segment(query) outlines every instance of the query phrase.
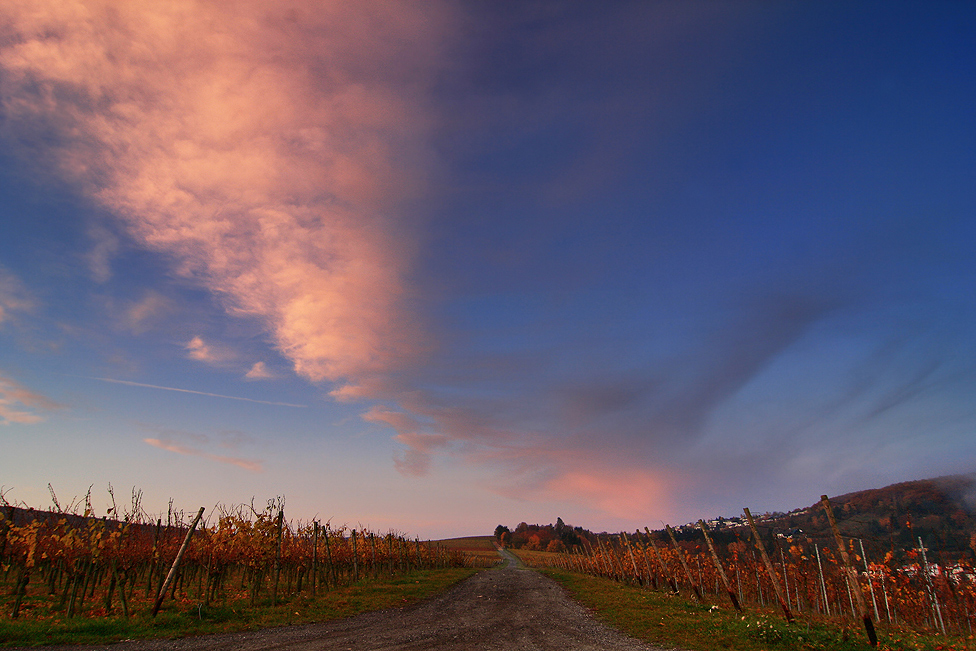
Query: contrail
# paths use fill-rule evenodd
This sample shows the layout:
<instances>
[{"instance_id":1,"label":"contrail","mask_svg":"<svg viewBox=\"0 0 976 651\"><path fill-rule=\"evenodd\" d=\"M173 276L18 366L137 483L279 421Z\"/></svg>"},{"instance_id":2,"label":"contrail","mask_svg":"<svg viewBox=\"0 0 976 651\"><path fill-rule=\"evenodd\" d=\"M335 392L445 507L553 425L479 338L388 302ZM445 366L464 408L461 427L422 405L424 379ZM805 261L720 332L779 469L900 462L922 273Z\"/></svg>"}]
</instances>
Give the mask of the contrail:
<instances>
[{"instance_id":1,"label":"contrail","mask_svg":"<svg viewBox=\"0 0 976 651\"><path fill-rule=\"evenodd\" d=\"M157 389L178 392L243 401L262 404L299 408L307 408L309 405L296 404L281 402L266 401L241 397L230 396L206 392L170 387L142 383L108 378L96 377L91 377L87 378L112 383Z\"/></svg>"}]
</instances>

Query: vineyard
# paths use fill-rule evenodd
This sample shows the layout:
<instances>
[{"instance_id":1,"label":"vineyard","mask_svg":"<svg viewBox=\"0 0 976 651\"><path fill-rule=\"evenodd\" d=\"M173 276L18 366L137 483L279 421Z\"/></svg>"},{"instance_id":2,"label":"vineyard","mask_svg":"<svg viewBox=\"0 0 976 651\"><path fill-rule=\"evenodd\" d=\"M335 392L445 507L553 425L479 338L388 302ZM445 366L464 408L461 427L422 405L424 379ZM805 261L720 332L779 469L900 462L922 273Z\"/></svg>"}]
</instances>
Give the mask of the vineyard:
<instances>
[{"instance_id":1,"label":"vineyard","mask_svg":"<svg viewBox=\"0 0 976 651\"><path fill-rule=\"evenodd\" d=\"M213 605L243 607L272 606L300 597L306 599L361 582L413 572L483 565L483 560L393 531L382 533L317 522L295 522L285 519L282 499L271 500L261 509L250 505L219 507L206 519L203 508L192 516L171 507L165 516L150 517L140 508L141 494L133 490L132 504L121 514L114 503L107 517L94 517L90 497L62 509L54 497L56 511L38 511L0 503L0 581L9 601L6 614L9 618L61 619L154 616L161 610L191 607L198 616Z\"/></svg>"},{"instance_id":2,"label":"vineyard","mask_svg":"<svg viewBox=\"0 0 976 651\"><path fill-rule=\"evenodd\" d=\"M370 586L382 599L356 611L334 610L327 617L346 616L364 609L397 605L401 596L424 597L421 584L437 574L440 588L474 571L498 562L490 538L470 538L430 543L393 531L382 533L326 523L288 520L280 497L259 507L249 504L190 513L169 508L164 515L150 516L141 509L141 494L133 490L131 504L121 510L113 502L105 517L95 517L90 494L63 509L52 492L55 511L38 511L0 502L0 587L6 599L0 637L13 626L34 622L45 631L79 622L149 622L156 633L121 629L114 639L160 633L159 620L216 622L229 614L278 611L288 619L253 621L254 625L311 621L324 616L312 606L330 600L343 605L362 599L351 591ZM889 640L896 631L921 631L948 639L971 639L976 598L976 567L958 554L943 554L917 536L915 546L880 550L878 541L843 535L828 499L823 497L822 510L832 527L834 539L810 538L800 531L780 532L745 510L748 527L698 525L629 534L595 534L557 522L552 541L530 534L528 548L515 550L526 565L600 577L664 595L681 594L700 603L703 614L719 609L802 621L862 627L868 639L876 639L876 625ZM504 543L514 534L500 525L495 536ZM181 628L172 635L215 630ZM67 641L81 641L68 628ZM291 620L302 610L305 620Z\"/></svg>"},{"instance_id":3,"label":"vineyard","mask_svg":"<svg viewBox=\"0 0 976 651\"><path fill-rule=\"evenodd\" d=\"M737 610L774 610L791 622L800 614L811 619L863 623L869 637L875 636L874 625L911 628L941 635L972 636L974 609L976 605L976 567L959 559L948 565L934 562L935 551L926 548L919 539L916 547L902 550L897 563L891 551L876 559L866 557L863 541L838 535L832 548L799 536L761 536L747 510L752 529L737 533L733 542L718 544L703 521L698 523L699 539L678 541L674 530L614 535L602 534L560 553L515 550L525 564L598 576L654 590L682 593L699 602Z\"/></svg>"}]
</instances>

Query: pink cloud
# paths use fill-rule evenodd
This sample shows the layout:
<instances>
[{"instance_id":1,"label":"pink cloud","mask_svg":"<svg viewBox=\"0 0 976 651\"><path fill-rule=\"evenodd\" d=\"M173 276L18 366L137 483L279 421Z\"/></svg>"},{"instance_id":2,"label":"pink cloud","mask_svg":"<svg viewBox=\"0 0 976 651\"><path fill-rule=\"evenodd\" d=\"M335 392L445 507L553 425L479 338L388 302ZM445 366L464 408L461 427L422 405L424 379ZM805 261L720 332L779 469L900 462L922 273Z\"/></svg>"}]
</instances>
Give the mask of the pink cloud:
<instances>
[{"instance_id":1,"label":"pink cloud","mask_svg":"<svg viewBox=\"0 0 976 651\"><path fill-rule=\"evenodd\" d=\"M424 192L433 157L427 143L433 126L427 94L445 59L443 47L456 30L451 8L435 0L419 3L210 1L142 3L119 0L5 0L0 6L6 37L0 48L0 100L8 128L22 134L21 143L44 142L49 149L31 149L22 156L61 174L116 216L129 238L173 261L175 271L213 292L231 314L260 320L297 373L312 381L334 383L330 395L337 400L390 399L400 407L370 409L364 419L392 427L404 449L394 460L399 471L415 476L429 472L432 454L449 454L505 469L525 491L583 499L599 508L619 510L655 492L654 476L627 469L609 470L611 459L598 452L589 460L551 451L544 437L484 407L446 407L427 395L397 385L394 379L426 356L432 347L409 304L415 297L408 280L417 244L416 225L407 222L401 209ZM91 255L92 270L100 279L110 276L111 238L102 238ZM214 344L196 337L187 344L188 355L205 363L220 361ZM145 442L160 448L231 463L236 461L156 438ZM152 305L132 317L139 324L150 318ZM630 476L636 489L613 478Z\"/></svg>"},{"instance_id":2,"label":"pink cloud","mask_svg":"<svg viewBox=\"0 0 976 651\"><path fill-rule=\"evenodd\" d=\"M267 369L265 362L258 361L252 366L245 375L245 378L250 380L263 379L272 379L276 376Z\"/></svg>"},{"instance_id":3,"label":"pink cloud","mask_svg":"<svg viewBox=\"0 0 976 651\"><path fill-rule=\"evenodd\" d=\"M178 272L216 293L230 313L261 319L298 374L314 381L348 382L356 386L396 368L427 350L420 330L403 305L410 291L404 280L413 255L412 227L397 220L397 207L423 190L429 156L425 142L430 125L422 96L437 65L450 12L438 4L251 2L137 3L122 1L10 0L0 10L10 36L0 48L0 62L5 74L0 100L11 127L58 144L52 150L29 153L75 182L120 219L129 235L144 246L170 255ZM111 247L103 241L92 254L97 277L107 277ZM205 357L201 347L190 352Z\"/></svg>"},{"instance_id":4,"label":"pink cloud","mask_svg":"<svg viewBox=\"0 0 976 651\"><path fill-rule=\"evenodd\" d=\"M13 314L31 312L35 307L35 301L21 281L14 275L0 268L0 325L9 320Z\"/></svg>"},{"instance_id":5,"label":"pink cloud","mask_svg":"<svg viewBox=\"0 0 976 651\"><path fill-rule=\"evenodd\" d=\"M171 301L157 292L148 291L142 298L126 307L123 321L128 329L136 334L140 334L152 328L157 321L173 309Z\"/></svg>"},{"instance_id":6,"label":"pink cloud","mask_svg":"<svg viewBox=\"0 0 976 651\"><path fill-rule=\"evenodd\" d=\"M263 471L261 462L235 457L211 454L195 448L187 447L171 441L154 438L146 438L142 440L147 444L154 447L179 454L189 456L196 456L226 464L234 465L249 471L258 473Z\"/></svg>"},{"instance_id":7,"label":"pink cloud","mask_svg":"<svg viewBox=\"0 0 976 651\"><path fill-rule=\"evenodd\" d=\"M40 394L28 390L15 381L0 374L0 424L6 425L14 423L21 424L33 424L43 421L43 417L31 411L35 409L51 410L60 408L59 404Z\"/></svg>"},{"instance_id":8,"label":"pink cloud","mask_svg":"<svg viewBox=\"0 0 976 651\"><path fill-rule=\"evenodd\" d=\"M671 509L670 495L673 490L670 479L666 474L623 467L609 468L597 466L589 467L567 468L547 483L543 489L550 496L560 500L572 500L588 504L599 511L625 520L637 520L655 518Z\"/></svg>"},{"instance_id":9,"label":"pink cloud","mask_svg":"<svg viewBox=\"0 0 976 651\"><path fill-rule=\"evenodd\" d=\"M87 255L87 259L92 276L97 282L106 282L112 277L111 259L118 251L120 244L117 236L106 228L99 226L89 228L89 236L93 241L93 247Z\"/></svg>"},{"instance_id":10,"label":"pink cloud","mask_svg":"<svg viewBox=\"0 0 976 651\"><path fill-rule=\"evenodd\" d=\"M428 474L431 466L432 454L439 449L447 447L450 443L450 438L444 434L424 432L426 425L407 413L378 406L374 406L361 416L368 422L387 425L398 432L393 439L407 447L394 456L394 467L404 475L421 476Z\"/></svg>"},{"instance_id":11,"label":"pink cloud","mask_svg":"<svg viewBox=\"0 0 976 651\"><path fill-rule=\"evenodd\" d=\"M386 424L397 432L393 439L406 447L394 458L396 468L405 475L422 476L430 471L433 454L444 453L471 464L494 469L496 476L505 479L486 486L489 490L516 499L536 499L542 501L565 501L607 515L627 520L655 519L674 510L670 489L678 482L670 470L653 466L641 457L638 462L617 446L601 446L599 441L580 441L564 435L555 435L510 426L511 416L493 418L491 406L442 405L423 391L400 395L405 412L375 406L362 416L369 422Z\"/></svg>"},{"instance_id":12,"label":"pink cloud","mask_svg":"<svg viewBox=\"0 0 976 651\"><path fill-rule=\"evenodd\" d=\"M184 346L188 352L187 356L191 359L214 365L220 365L232 360L235 356L232 352L222 347L212 345L205 343L201 337L195 336Z\"/></svg>"},{"instance_id":13,"label":"pink cloud","mask_svg":"<svg viewBox=\"0 0 976 651\"><path fill-rule=\"evenodd\" d=\"M408 433L401 433L394 437L397 441L411 448L421 452L428 453L440 448L446 447L449 444L450 440L447 436L440 434Z\"/></svg>"},{"instance_id":14,"label":"pink cloud","mask_svg":"<svg viewBox=\"0 0 976 651\"><path fill-rule=\"evenodd\" d=\"M655 521L676 511L674 486L687 483L687 478L677 477L674 471L654 465L643 458L631 455L617 447L586 446L563 440L548 440L527 432L520 442L501 443L489 441L482 445L465 450L464 456L468 462L496 468L503 481L493 481L488 489L512 499L563 502L591 510L593 513L629 521Z\"/></svg>"},{"instance_id":15,"label":"pink cloud","mask_svg":"<svg viewBox=\"0 0 976 651\"><path fill-rule=\"evenodd\" d=\"M431 469L432 459L430 454L414 449L407 449L397 453L393 459L395 469L400 473L406 476L422 477L429 474Z\"/></svg>"},{"instance_id":16,"label":"pink cloud","mask_svg":"<svg viewBox=\"0 0 976 651\"><path fill-rule=\"evenodd\" d=\"M430 434L411 432L397 434L393 439L406 446L406 450L401 451L394 456L394 464L396 469L404 475L421 476L429 473L434 452L441 448L446 448L450 442L449 437L439 434Z\"/></svg>"},{"instance_id":17,"label":"pink cloud","mask_svg":"<svg viewBox=\"0 0 976 651\"><path fill-rule=\"evenodd\" d=\"M363 378L355 384L343 384L329 392L330 397L340 402L354 402L378 396L388 396L397 393L397 388L389 378L376 375L368 378Z\"/></svg>"},{"instance_id":18,"label":"pink cloud","mask_svg":"<svg viewBox=\"0 0 976 651\"><path fill-rule=\"evenodd\" d=\"M396 411L379 406L374 406L362 415L363 420L374 423L386 424L401 433L406 433L415 432L422 427L421 423L410 415L400 411Z\"/></svg>"}]
</instances>

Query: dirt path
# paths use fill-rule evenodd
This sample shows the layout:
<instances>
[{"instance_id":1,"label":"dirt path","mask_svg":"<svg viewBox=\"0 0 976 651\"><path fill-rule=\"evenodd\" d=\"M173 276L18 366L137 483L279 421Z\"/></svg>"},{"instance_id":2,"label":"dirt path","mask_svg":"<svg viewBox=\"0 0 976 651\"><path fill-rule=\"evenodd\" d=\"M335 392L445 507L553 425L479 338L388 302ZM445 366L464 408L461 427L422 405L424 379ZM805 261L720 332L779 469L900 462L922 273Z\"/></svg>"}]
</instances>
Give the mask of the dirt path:
<instances>
[{"instance_id":1,"label":"dirt path","mask_svg":"<svg viewBox=\"0 0 976 651\"><path fill-rule=\"evenodd\" d=\"M75 651L109 649L113 651L226 650L256 651L261 650L316 651L345 650L419 650L464 651L499 649L579 651L590 650L635 651L663 651L629 637L597 621L581 606L569 598L563 589L550 579L525 568L508 552L502 552L506 562L503 567L481 572L432 599L408 608L374 612L344 620L242 633L205 636L175 640L153 640L129 642L97 647L48 647Z\"/></svg>"}]
</instances>

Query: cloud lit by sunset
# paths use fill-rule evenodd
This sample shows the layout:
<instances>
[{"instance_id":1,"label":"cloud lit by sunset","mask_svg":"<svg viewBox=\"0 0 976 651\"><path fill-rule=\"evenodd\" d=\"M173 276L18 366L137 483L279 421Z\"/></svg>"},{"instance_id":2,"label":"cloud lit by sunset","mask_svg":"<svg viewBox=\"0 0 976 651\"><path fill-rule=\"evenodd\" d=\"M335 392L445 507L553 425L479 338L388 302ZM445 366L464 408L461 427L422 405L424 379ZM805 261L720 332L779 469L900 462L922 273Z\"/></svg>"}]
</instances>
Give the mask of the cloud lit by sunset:
<instances>
[{"instance_id":1,"label":"cloud lit by sunset","mask_svg":"<svg viewBox=\"0 0 976 651\"><path fill-rule=\"evenodd\" d=\"M389 214L424 182L421 168L404 162L423 155L424 120L408 86L426 83L423 75L398 80L397 69L424 68L437 27L408 14L405 5L363 13L338 2L323 14L299 3L279 3L271 14L264 3L170 3L28 3L8 9L17 36L3 50L7 117L30 138L57 138L51 163L87 196L112 212L138 244L172 257L175 271L218 295L229 313L261 318L298 374L312 380L350 380L386 370L413 354L419 334L402 308L403 280L411 255L410 235ZM192 358L208 362L210 353L196 336L188 346Z\"/></svg>"},{"instance_id":2,"label":"cloud lit by sunset","mask_svg":"<svg viewBox=\"0 0 976 651\"><path fill-rule=\"evenodd\" d=\"M262 468L260 462L239 458L213 454L204 452L200 450L168 441L152 438L147 438L143 441L148 445L171 452L182 455L197 456L222 463L230 464L252 472L261 472Z\"/></svg>"},{"instance_id":3,"label":"cloud lit by sunset","mask_svg":"<svg viewBox=\"0 0 976 651\"><path fill-rule=\"evenodd\" d=\"M48 481L78 492L91 484L138 485L150 499L215 503L286 494L295 513L412 531L425 522L454 523L420 535L482 534L499 522L566 520L595 529L628 529L739 512L806 506L820 495L974 469L976 417L969 405L976 348L975 262L976 149L971 115L974 11L967 7L654 3L482 5L445 1L416 3L8 0L0 8L0 420L6 443L0 482L28 502L43 504Z\"/></svg>"}]
</instances>

